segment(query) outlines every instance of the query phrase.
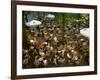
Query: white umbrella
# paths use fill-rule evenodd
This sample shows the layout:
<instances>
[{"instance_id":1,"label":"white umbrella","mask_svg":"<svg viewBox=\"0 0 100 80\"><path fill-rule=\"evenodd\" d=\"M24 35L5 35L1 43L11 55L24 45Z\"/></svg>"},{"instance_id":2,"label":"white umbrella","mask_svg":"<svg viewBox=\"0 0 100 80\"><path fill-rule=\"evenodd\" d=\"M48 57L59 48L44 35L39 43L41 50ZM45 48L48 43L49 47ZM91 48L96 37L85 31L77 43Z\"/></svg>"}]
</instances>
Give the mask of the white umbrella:
<instances>
[{"instance_id":1,"label":"white umbrella","mask_svg":"<svg viewBox=\"0 0 100 80\"><path fill-rule=\"evenodd\" d=\"M28 22L27 21L26 26L27 26L31 28L31 27L41 25L41 22L37 20L33 20Z\"/></svg>"},{"instance_id":2,"label":"white umbrella","mask_svg":"<svg viewBox=\"0 0 100 80\"><path fill-rule=\"evenodd\" d=\"M90 30L89 28L84 28L80 30L80 33L84 36L89 38L90 36L90 32L89 34Z\"/></svg>"},{"instance_id":3,"label":"white umbrella","mask_svg":"<svg viewBox=\"0 0 100 80\"><path fill-rule=\"evenodd\" d=\"M53 19L56 17L52 14L48 14L46 17L46 18Z\"/></svg>"}]
</instances>

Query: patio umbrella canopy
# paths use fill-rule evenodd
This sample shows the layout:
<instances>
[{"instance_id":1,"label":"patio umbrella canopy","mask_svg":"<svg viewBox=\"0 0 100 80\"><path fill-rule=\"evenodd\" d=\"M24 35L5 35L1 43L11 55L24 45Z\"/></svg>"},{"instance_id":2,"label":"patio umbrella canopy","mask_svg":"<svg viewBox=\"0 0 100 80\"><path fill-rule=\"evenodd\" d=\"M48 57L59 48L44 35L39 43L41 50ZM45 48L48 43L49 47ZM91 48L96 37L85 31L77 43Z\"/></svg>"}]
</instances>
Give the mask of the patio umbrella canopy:
<instances>
[{"instance_id":1,"label":"patio umbrella canopy","mask_svg":"<svg viewBox=\"0 0 100 80\"><path fill-rule=\"evenodd\" d=\"M26 22L26 26L31 27L41 25L41 22L37 20L30 20L32 21Z\"/></svg>"},{"instance_id":2,"label":"patio umbrella canopy","mask_svg":"<svg viewBox=\"0 0 100 80\"><path fill-rule=\"evenodd\" d=\"M89 38L90 35L89 31L91 30L88 28L84 28L80 30L80 33L84 36Z\"/></svg>"},{"instance_id":3,"label":"patio umbrella canopy","mask_svg":"<svg viewBox=\"0 0 100 80\"><path fill-rule=\"evenodd\" d=\"M53 19L56 17L52 14L48 14L46 17L46 18Z\"/></svg>"}]
</instances>

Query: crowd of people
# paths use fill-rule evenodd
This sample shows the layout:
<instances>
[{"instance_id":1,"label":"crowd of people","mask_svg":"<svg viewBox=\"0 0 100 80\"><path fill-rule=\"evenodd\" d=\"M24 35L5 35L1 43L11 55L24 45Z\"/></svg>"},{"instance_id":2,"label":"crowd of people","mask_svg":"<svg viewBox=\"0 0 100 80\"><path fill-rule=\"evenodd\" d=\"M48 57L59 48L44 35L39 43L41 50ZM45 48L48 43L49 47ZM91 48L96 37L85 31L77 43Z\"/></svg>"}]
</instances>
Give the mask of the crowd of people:
<instances>
[{"instance_id":1,"label":"crowd of people","mask_svg":"<svg viewBox=\"0 0 100 80\"><path fill-rule=\"evenodd\" d=\"M37 26L34 27L30 29L26 27L23 31L24 31L23 34L23 58L22 62L23 64L23 68L37 68L52 67L56 67L79 66L89 65L89 38L81 35L80 33L80 29L77 25L73 25L69 24L70 25L64 25L64 26L55 22L56 21L51 21L47 22L43 21L41 25Z\"/></svg>"}]
</instances>

